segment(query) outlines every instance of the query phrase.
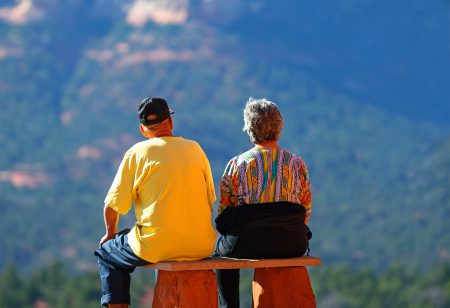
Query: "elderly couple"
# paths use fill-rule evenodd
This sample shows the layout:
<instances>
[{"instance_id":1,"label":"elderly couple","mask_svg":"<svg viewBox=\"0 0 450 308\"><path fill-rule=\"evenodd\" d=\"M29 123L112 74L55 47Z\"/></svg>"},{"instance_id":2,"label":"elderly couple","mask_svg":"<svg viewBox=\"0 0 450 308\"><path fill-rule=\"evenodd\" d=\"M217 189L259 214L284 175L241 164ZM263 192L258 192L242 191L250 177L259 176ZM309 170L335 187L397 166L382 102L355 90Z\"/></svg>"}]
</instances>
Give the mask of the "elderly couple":
<instances>
[{"instance_id":1,"label":"elderly couple","mask_svg":"<svg viewBox=\"0 0 450 308\"><path fill-rule=\"evenodd\" d=\"M244 129L255 147L229 160L220 182L220 197L216 227L221 235L216 244L216 233L211 223L212 208L216 198L209 162L199 143L172 134L173 126L172 112L164 98L145 98L139 105L138 114L141 134L148 140L137 143L126 152L105 200L104 213L106 233L100 240L100 246L95 253L98 259L102 289L101 305L112 307L128 307L130 303L130 274L137 267L160 261L181 261L202 259L211 255L241 258L285 258L302 256L307 250L311 234L307 226L311 211L311 188L307 168L301 157L280 147L278 142L283 124L282 116L277 105L266 99L249 99L244 109ZM239 307L239 270L216 270L220 307ZM137 222L132 229L118 232L119 215L128 213L133 203Z\"/></svg>"}]
</instances>

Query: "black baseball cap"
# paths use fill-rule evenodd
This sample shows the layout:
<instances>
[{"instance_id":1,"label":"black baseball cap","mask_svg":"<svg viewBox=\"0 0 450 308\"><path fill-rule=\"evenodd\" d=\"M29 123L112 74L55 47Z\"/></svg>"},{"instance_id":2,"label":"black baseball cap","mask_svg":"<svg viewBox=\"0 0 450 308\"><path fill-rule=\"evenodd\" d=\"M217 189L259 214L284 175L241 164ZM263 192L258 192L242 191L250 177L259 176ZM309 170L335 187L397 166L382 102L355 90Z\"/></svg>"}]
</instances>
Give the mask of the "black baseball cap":
<instances>
[{"instance_id":1,"label":"black baseball cap","mask_svg":"<svg viewBox=\"0 0 450 308\"><path fill-rule=\"evenodd\" d=\"M140 123L146 126L159 123L165 120L171 116L169 115L174 113L168 106L166 99L155 97L149 97L144 99L140 103L139 108L137 113ZM157 117L147 118L152 115Z\"/></svg>"}]
</instances>

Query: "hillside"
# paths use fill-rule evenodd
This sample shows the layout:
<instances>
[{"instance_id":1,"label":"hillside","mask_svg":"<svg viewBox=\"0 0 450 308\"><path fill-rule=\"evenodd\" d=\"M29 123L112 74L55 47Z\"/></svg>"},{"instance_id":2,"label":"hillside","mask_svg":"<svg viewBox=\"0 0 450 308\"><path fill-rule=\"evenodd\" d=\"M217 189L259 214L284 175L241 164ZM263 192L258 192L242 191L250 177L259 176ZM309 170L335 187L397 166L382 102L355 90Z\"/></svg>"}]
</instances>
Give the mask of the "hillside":
<instances>
[{"instance_id":1,"label":"hillside","mask_svg":"<svg viewBox=\"0 0 450 308\"><path fill-rule=\"evenodd\" d=\"M450 263L450 236L447 223L450 217L450 168L449 95L444 83L450 75L445 68L449 60L448 18L434 7L448 8L448 2L435 1L427 5L416 2L398 20L392 33L381 26L390 28L402 6L372 8L364 4L326 4L325 16L310 14L315 8L305 2L288 1L288 8L266 1L254 1L247 5L233 0L225 7L217 2L177 1L178 6L160 9L159 14L146 16L132 14L135 3L131 1L127 12L118 0L107 7L100 1L69 1L64 7L56 1L31 1L39 14L26 15L22 24L3 18L5 7L13 7L12 1L0 9L0 119L2 126L0 133L0 232L10 235L2 240L0 267L9 262L23 263L30 267L62 257L79 269L96 267L92 253L103 230L101 211L103 199L122 155L128 147L139 140L135 110L138 101L149 94L166 97L175 111L176 134L198 140L210 159L217 184L227 159L251 146L242 132L242 107L249 96L270 98L279 103L286 119L281 145L302 155L308 165L313 183L312 252L329 264L338 263L383 268L396 261L414 270L425 256L431 259L430 266ZM355 19L356 24L367 27L376 18L368 13L384 13L387 22L373 25L370 36L363 36L364 28L351 32L352 23L341 25L341 17L370 16L369 20ZM347 33L340 39L320 35L339 25L338 33ZM341 13L320 28L319 24L334 11ZM418 48L420 52L405 54L410 46ZM415 17L419 24L410 25L408 17ZM428 48L430 40L443 48ZM420 36L410 31L423 26ZM397 63L402 73L392 68ZM278 30L269 31L274 23Z\"/></svg>"}]
</instances>

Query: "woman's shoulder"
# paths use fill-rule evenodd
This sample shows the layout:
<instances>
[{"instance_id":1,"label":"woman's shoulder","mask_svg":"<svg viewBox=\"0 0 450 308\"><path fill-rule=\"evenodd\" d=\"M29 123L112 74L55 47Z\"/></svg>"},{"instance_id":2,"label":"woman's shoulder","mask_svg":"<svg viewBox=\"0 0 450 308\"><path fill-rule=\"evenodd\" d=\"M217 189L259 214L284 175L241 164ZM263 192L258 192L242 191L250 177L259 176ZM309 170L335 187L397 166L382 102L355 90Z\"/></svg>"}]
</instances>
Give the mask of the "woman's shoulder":
<instances>
[{"instance_id":1,"label":"woman's shoulder","mask_svg":"<svg viewBox=\"0 0 450 308\"><path fill-rule=\"evenodd\" d=\"M272 157L272 159L282 159L284 162L289 164L292 163L303 165L305 164L304 160L300 155L284 149L280 148L275 151L277 151L277 155L267 155L267 153L274 150L256 149L250 149L244 152L237 155L230 159L227 165L229 167L239 167L248 166L258 162L258 160L263 161L268 157Z\"/></svg>"},{"instance_id":2,"label":"woman's shoulder","mask_svg":"<svg viewBox=\"0 0 450 308\"><path fill-rule=\"evenodd\" d=\"M300 154L295 153L289 150L284 149L280 149L280 151L283 151L283 155L286 156L291 157L291 158L296 160L303 161L303 160Z\"/></svg>"},{"instance_id":3,"label":"woman's shoulder","mask_svg":"<svg viewBox=\"0 0 450 308\"><path fill-rule=\"evenodd\" d=\"M230 159L228 164L240 164L238 165L245 163L254 159L254 153L252 153L253 149L251 149L245 152L242 152Z\"/></svg>"},{"instance_id":4,"label":"woman's shoulder","mask_svg":"<svg viewBox=\"0 0 450 308\"><path fill-rule=\"evenodd\" d=\"M228 162L225 169L225 173L235 173L232 171L238 171L236 170L241 169L247 165L253 160L255 159L254 155L252 155L251 150L247 151L239 154L231 158Z\"/></svg>"},{"instance_id":5,"label":"woman's shoulder","mask_svg":"<svg viewBox=\"0 0 450 308\"><path fill-rule=\"evenodd\" d=\"M248 150L233 157L230 161L238 165L248 164L259 159L257 158L263 159L263 157L268 157L267 153L271 152L276 151L276 155L268 155L275 159L275 157L282 157L288 161L292 160L295 161L304 162L301 156L288 150L281 148L275 150L259 149L253 149Z\"/></svg>"}]
</instances>

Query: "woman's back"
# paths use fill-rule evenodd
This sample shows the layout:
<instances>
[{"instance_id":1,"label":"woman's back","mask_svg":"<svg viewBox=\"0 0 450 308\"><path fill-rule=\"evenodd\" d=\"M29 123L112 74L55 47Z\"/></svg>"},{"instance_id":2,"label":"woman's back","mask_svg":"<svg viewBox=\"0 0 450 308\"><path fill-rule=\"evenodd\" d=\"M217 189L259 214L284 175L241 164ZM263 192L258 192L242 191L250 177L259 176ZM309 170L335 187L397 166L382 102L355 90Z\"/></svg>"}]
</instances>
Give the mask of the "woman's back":
<instances>
[{"instance_id":1,"label":"woman's back","mask_svg":"<svg viewBox=\"0 0 450 308\"><path fill-rule=\"evenodd\" d=\"M311 233L307 226L311 210L311 188L306 165L299 156L279 148L278 143L283 125L283 118L277 105L266 99L256 99L250 98L243 111L244 121L243 131L247 133L254 148L231 159L226 167L220 183L220 191L219 214L216 219L217 230L222 234L216 245L215 255L242 258L285 258L302 256L307 250ZM217 270L216 274L218 282L220 308L239 307L239 270Z\"/></svg>"},{"instance_id":2,"label":"woman's back","mask_svg":"<svg viewBox=\"0 0 450 308\"><path fill-rule=\"evenodd\" d=\"M221 197L219 207L219 213L228 206L232 206L286 201L303 205L308 215L311 207L311 188L306 165L300 157L290 152L280 148L274 149L256 149L254 148L231 159L225 169L220 185Z\"/></svg>"}]
</instances>

